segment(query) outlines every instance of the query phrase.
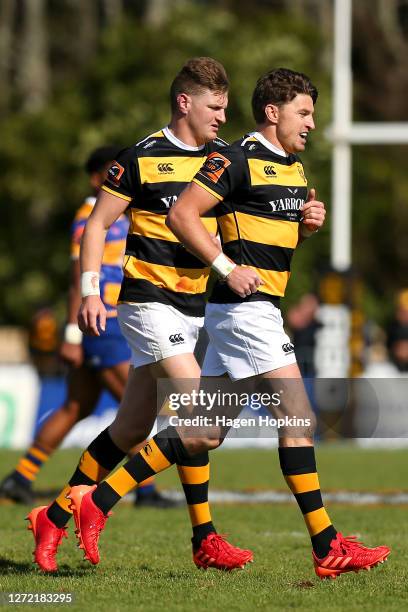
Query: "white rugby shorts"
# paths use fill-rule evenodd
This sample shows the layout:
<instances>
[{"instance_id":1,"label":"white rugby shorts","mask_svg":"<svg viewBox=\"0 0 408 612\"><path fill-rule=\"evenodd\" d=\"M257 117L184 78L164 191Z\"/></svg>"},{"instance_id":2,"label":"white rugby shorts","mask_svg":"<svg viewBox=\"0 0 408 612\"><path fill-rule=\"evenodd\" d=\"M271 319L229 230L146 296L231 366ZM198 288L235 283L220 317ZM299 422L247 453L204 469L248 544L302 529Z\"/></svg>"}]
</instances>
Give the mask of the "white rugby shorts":
<instances>
[{"instance_id":1,"label":"white rugby shorts","mask_svg":"<svg viewBox=\"0 0 408 612\"><path fill-rule=\"evenodd\" d=\"M270 302L265 301L230 304L208 303L206 307L205 326L210 338L210 343L207 350L202 369L202 376L220 376L227 373L232 380L239 380L270 371L292 364L296 363L293 344L283 328L283 321L280 310Z\"/></svg>"},{"instance_id":2,"label":"white rugby shorts","mask_svg":"<svg viewBox=\"0 0 408 612\"><path fill-rule=\"evenodd\" d=\"M204 323L204 317L194 317L186 315L171 306L155 302L146 303L122 303L118 305L118 318L121 330L132 352L131 363L134 367L138 367L159 361L165 358L185 353L194 353L199 333Z\"/></svg>"}]
</instances>

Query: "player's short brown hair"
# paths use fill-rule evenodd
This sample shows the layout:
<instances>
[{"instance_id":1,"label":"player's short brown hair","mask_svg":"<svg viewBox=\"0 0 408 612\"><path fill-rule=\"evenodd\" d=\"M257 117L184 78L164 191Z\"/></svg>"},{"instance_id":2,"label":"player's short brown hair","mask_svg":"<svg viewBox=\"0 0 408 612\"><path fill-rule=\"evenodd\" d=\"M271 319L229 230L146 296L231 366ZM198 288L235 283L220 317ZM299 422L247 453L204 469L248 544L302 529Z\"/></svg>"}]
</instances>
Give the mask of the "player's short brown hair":
<instances>
[{"instance_id":1,"label":"player's short brown hair","mask_svg":"<svg viewBox=\"0 0 408 612\"><path fill-rule=\"evenodd\" d=\"M209 57L197 57L187 61L173 81L170 90L170 100L172 113L177 109L177 98L179 94L184 93L190 95L198 94L207 89L213 92L225 93L228 89L229 85L228 78L225 70L221 63L214 59Z\"/></svg>"},{"instance_id":2,"label":"player's short brown hair","mask_svg":"<svg viewBox=\"0 0 408 612\"><path fill-rule=\"evenodd\" d=\"M280 106L291 101L299 94L305 94L311 96L314 104L317 100L318 94L317 88L314 86L309 77L302 73L283 68L279 68L263 75L257 82L252 98L252 110L256 123L263 123L265 120L265 107L269 104Z\"/></svg>"}]
</instances>

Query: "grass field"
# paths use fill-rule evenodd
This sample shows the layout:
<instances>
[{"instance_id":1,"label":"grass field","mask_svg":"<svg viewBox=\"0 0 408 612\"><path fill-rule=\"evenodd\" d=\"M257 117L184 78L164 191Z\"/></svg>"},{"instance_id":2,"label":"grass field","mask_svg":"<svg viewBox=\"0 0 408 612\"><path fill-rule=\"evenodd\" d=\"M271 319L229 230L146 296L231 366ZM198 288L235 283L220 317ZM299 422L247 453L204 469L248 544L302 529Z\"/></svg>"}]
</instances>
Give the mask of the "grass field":
<instances>
[{"instance_id":1,"label":"grass field","mask_svg":"<svg viewBox=\"0 0 408 612\"><path fill-rule=\"evenodd\" d=\"M81 551L76 548L72 525L68 540L64 540L58 559L60 570L56 575L46 576L39 573L31 562L32 535L24 529L23 518L27 512L26 508L9 505L0 505L0 591L25 592L73 592L75 599L69 610L156 610L161 607L171 611L224 610L400 610L405 606L402 599L406 596L408 549L407 506L371 506L331 505L329 511L335 526L345 534L359 534L367 545L385 543L392 547L390 561L372 571L347 574L334 581L319 581L314 573L311 561L309 538L295 504L263 505L213 505L213 517L219 531L227 532L231 542L254 549L255 562L245 571L228 574L211 570L200 573L192 563L189 544L190 532L185 508L170 510L136 510L129 504L119 504L101 539L102 564L95 568L83 561ZM382 492L407 490L406 451L359 450L348 446L320 447L318 455L322 486L326 490L380 491ZM221 450L212 454L212 488L239 490L285 489L275 451L245 450ZM60 487L72 471L79 453L71 450L61 452L45 467L38 480L37 487L40 491ZM159 487L174 489L179 486L173 469L158 478ZM0 450L1 473L13 467L17 454ZM24 609L46 609L46 606L36 605Z\"/></svg>"}]
</instances>

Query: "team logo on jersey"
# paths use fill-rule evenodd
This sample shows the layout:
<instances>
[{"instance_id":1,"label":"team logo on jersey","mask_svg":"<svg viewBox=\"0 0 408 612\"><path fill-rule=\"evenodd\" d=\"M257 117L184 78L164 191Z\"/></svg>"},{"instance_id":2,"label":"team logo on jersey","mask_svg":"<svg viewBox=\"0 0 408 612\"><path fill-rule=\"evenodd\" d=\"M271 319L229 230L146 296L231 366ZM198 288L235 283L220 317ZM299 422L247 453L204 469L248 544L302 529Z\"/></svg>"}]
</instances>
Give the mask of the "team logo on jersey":
<instances>
[{"instance_id":1,"label":"team logo on jersey","mask_svg":"<svg viewBox=\"0 0 408 612\"><path fill-rule=\"evenodd\" d=\"M300 176L304 182L306 184L307 184L307 180L304 172L303 167L301 164L297 164L297 168Z\"/></svg>"},{"instance_id":2,"label":"team logo on jersey","mask_svg":"<svg viewBox=\"0 0 408 612\"><path fill-rule=\"evenodd\" d=\"M150 444L149 443L144 446L143 451L146 455L146 456L150 456L148 455L152 454L153 450Z\"/></svg>"},{"instance_id":3,"label":"team logo on jersey","mask_svg":"<svg viewBox=\"0 0 408 612\"><path fill-rule=\"evenodd\" d=\"M264 172L266 176L271 177L276 177L277 175L277 173L275 167L272 165L265 165L264 168Z\"/></svg>"},{"instance_id":4,"label":"team logo on jersey","mask_svg":"<svg viewBox=\"0 0 408 612\"><path fill-rule=\"evenodd\" d=\"M173 164L168 162L163 162L165 163L160 163L157 165L157 169L160 175L161 174L174 174L174 169Z\"/></svg>"},{"instance_id":5,"label":"team logo on jersey","mask_svg":"<svg viewBox=\"0 0 408 612\"><path fill-rule=\"evenodd\" d=\"M108 171L107 177L110 181L116 185L120 185L120 180L125 170L123 166L121 165L116 161L114 161L112 165L110 167Z\"/></svg>"},{"instance_id":6,"label":"team logo on jersey","mask_svg":"<svg viewBox=\"0 0 408 612\"><path fill-rule=\"evenodd\" d=\"M214 152L209 155L206 160L200 171L203 174L214 183L217 183L220 178L226 169L231 163L228 159L218 152Z\"/></svg>"}]
</instances>

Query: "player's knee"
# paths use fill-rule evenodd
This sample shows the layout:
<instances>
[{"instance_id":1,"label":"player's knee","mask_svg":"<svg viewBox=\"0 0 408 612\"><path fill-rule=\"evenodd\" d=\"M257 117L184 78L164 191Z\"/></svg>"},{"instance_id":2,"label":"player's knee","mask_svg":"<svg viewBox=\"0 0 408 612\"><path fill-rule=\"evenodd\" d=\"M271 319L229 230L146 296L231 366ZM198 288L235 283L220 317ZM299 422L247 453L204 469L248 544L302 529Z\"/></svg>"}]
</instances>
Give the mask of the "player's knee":
<instances>
[{"instance_id":1,"label":"player's knee","mask_svg":"<svg viewBox=\"0 0 408 612\"><path fill-rule=\"evenodd\" d=\"M217 448L221 445L222 441L222 439L220 438L208 438L206 441L206 443L208 450L213 450Z\"/></svg>"}]
</instances>

